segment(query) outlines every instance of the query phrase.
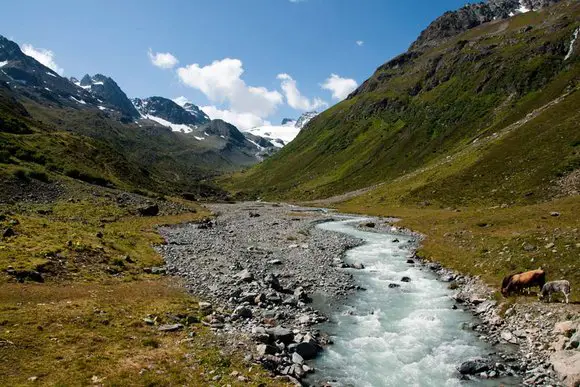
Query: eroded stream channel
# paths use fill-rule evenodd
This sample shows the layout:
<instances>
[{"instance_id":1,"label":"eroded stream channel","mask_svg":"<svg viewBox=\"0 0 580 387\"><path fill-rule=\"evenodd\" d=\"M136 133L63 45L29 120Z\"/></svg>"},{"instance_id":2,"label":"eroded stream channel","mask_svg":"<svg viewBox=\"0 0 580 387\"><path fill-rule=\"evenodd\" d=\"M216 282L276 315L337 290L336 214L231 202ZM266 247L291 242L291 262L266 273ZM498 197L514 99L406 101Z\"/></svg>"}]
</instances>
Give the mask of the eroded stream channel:
<instances>
[{"instance_id":1,"label":"eroded stream channel","mask_svg":"<svg viewBox=\"0 0 580 387\"><path fill-rule=\"evenodd\" d=\"M432 271L421 265L406 262L414 247L410 236L378 232L384 228L386 219L373 219L378 228L359 227L365 220L359 217L350 217L282 204L263 203L209 204L216 217L209 222L159 228L167 243L157 248L167 261L167 271L183 277L189 290L202 300L210 302L204 322L218 334L232 334L248 338L237 345L251 361L262 365L277 374L303 380L314 385L359 386L427 386L482 385L515 385L518 381L501 379L461 381L456 367L471 357L486 357L495 350L477 337L479 333L463 327L476 323L471 313L455 307L447 283L441 282ZM364 269L341 268L345 264L364 264ZM324 345L328 340L326 334L330 335L334 345ZM321 347L325 348L313 359Z\"/></svg>"},{"instance_id":2,"label":"eroded stream channel","mask_svg":"<svg viewBox=\"0 0 580 387\"><path fill-rule=\"evenodd\" d=\"M475 321L470 313L453 307L448 284L438 281L432 271L419 268L407 262L413 241L411 237L364 231L356 227L362 219L348 219L317 225L322 230L342 233L364 240L364 244L347 251L345 261L349 264L364 264L364 270L352 270L356 281L366 290L359 292L344 305L331 313L331 321L322 328L331 334L334 342L314 364L319 371L312 379L316 381L332 381L338 386L453 386L467 383L458 379L457 366L470 357L485 356L493 351L488 345L476 337L472 330L461 329ZM507 385L516 384L516 380L470 381L469 385L497 385L501 382Z\"/></svg>"}]
</instances>

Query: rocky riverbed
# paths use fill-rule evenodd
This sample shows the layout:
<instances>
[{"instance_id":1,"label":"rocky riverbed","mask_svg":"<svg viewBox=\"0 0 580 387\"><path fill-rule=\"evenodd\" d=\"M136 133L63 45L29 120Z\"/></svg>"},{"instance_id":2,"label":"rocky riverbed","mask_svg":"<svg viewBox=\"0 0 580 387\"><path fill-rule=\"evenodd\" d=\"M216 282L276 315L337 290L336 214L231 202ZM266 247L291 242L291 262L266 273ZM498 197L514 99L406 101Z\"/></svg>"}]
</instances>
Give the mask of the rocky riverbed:
<instances>
[{"instance_id":1,"label":"rocky riverbed","mask_svg":"<svg viewBox=\"0 0 580 387\"><path fill-rule=\"evenodd\" d=\"M346 250L359 245L361 240L342 234L315 229L316 224L340 217L325 211L278 204L246 203L207 205L216 216L201 223L159 228L167 243L158 247L167 264L164 270L183 277L190 292L207 301L200 304L205 313L204 324L211 326L217 333L243 337L247 351L247 360L259 363L279 375L297 383L313 370L307 361L315 357L330 340L316 325L328 319L321 311L312 308L311 299L324 300L326 310L331 310L360 289L342 259ZM568 307L552 304L515 304L503 314L490 289L480 281L445 269L434 263L421 262L414 256L407 262L433 271L456 292L454 296L457 307L469 310L482 321L466 327L497 348L496 354L484 359L472 359L458 367L464 378L488 379L513 374L520 375L526 385L573 385L578 372L578 312L576 306ZM394 219L374 219L360 224L368 231L410 234L393 225ZM556 324L569 319L576 320L563 324Z\"/></svg>"}]
</instances>

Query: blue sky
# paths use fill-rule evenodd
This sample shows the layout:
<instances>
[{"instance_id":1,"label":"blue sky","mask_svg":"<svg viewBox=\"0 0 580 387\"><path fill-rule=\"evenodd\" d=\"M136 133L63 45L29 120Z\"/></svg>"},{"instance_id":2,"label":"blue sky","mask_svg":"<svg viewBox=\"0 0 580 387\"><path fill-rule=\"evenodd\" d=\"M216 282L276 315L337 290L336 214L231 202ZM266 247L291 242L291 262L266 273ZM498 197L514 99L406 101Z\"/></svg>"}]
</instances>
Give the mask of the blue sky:
<instances>
[{"instance_id":1,"label":"blue sky","mask_svg":"<svg viewBox=\"0 0 580 387\"><path fill-rule=\"evenodd\" d=\"M381 0L255 0L123 1L95 0L75 1L56 0L52 1L10 1L3 4L3 20L0 33L33 51L49 50L44 57L56 64L66 76L80 77L86 73L102 73L115 79L130 97L144 97L156 95L172 98L183 96L219 116L228 118L239 126L251 126L268 121L276 124L284 117L297 117L302 111L314 108L320 110L335 103L357 84L362 83L382 63L407 49L410 44L430 22L445 11L455 9L465 4L466 0L419 0L409 1ZM158 52L173 55L157 57Z\"/></svg>"}]
</instances>

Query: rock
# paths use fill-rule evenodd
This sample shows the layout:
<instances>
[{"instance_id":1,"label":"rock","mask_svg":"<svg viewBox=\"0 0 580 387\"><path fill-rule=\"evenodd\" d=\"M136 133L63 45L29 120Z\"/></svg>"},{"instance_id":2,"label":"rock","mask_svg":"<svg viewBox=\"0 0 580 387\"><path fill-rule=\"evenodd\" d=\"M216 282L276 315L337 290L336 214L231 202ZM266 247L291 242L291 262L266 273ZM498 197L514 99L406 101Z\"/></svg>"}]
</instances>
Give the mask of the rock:
<instances>
[{"instance_id":1,"label":"rock","mask_svg":"<svg viewBox=\"0 0 580 387\"><path fill-rule=\"evenodd\" d=\"M307 294L302 287L295 288L294 295L298 301L309 302L311 301L310 297Z\"/></svg>"},{"instance_id":2,"label":"rock","mask_svg":"<svg viewBox=\"0 0 580 387\"><path fill-rule=\"evenodd\" d=\"M407 259L406 263L409 264L413 264L416 262L412 259Z\"/></svg>"},{"instance_id":3,"label":"rock","mask_svg":"<svg viewBox=\"0 0 580 387\"><path fill-rule=\"evenodd\" d=\"M354 269L361 270L365 268L364 264L360 263L356 262L358 263L354 263L351 267Z\"/></svg>"},{"instance_id":4,"label":"rock","mask_svg":"<svg viewBox=\"0 0 580 387\"><path fill-rule=\"evenodd\" d=\"M202 313L209 313L212 309L212 304L208 302L199 302L198 304L199 308Z\"/></svg>"},{"instance_id":5,"label":"rock","mask_svg":"<svg viewBox=\"0 0 580 387\"><path fill-rule=\"evenodd\" d=\"M315 358L317 355L322 349L320 346L314 343L310 342L303 342L298 344L295 348L295 353L298 353L303 359L308 360Z\"/></svg>"},{"instance_id":6,"label":"rock","mask_svg":"<svg viewBox=\"0 0 580 387\"><path fill-rule=\"evenodd\" d=\"M183 325L178 323L174 324L165 324L158 327L158 330L162 332L172 332L180 330L183 328Z\"/></svg>"},{"instance_id":7,"label":"rock","mask_svg":"<svg viewBox=\"0 0 580 387\"><path fill-rule=\"evenodd\" d=\"M304 361L303 357L299 354L295 352L292 355L292 362L296 364L302 365Z\"/></svg>"},{"instance_id":8,"label":"rock","mask_svg":"<svg viewBox=\"0 0 580 387\"><path fill-rule=\"evenodd\" d=\"M366 227L371 228L375 228L376 226L377 225L373 222L368 222L364 224L365 226Z\"/></svg>"},{"instance_id":9,"label":"rock","mask_svg":"<svg viewBox=\"0 0 580 387\"><path fill-rule=\"evenodd\" d=\"M163 267L151 267L150 269L151 274L161 275L166 274L166 269Z\"/></svg>"},{"instance_id":10,"label":"rock","mask_svg":"<svg viewBox=\"0 0 580 387\"><path fill-rule=\"evenodd\" d=\"M575 349L579 348L580 344L580 333L579 331L575 331L577 332L571 337L569 342L566 347L567 350Z\"/></svg>"},{"instance_id":11,"label":"rock","mask_svg":"<svg viewBox=\"0 0 580 387\"><path fill-rule=\"evenodd\" d=\"M501 332L500 337L505 341L511 343L516 343L517 341L513 334L509 331L507 330L505 330Z\"/></svg>"},{"instance_id":12,"label":"rock","mask_svg":"<svg viewBox=\"0 0 580 387\"><path fill-rule=\"evenodd\" d=\"M232 314L232 317L237 318L251 318L252 316L252 311L250 308L243 306L238 306L236 308Z\"/></svg>"},{"instance_id":13,"label":"rock","mask_svg":"<svg viewBox=\"0 0 580 387\"><path fill-rule=\"evenodd\" d=\"M576 387L580 384L580 351L558 351L550 356L550 361L554 369L560 378L565 381L565 386Z\"/></svg>"},{"instance_id":14,"label":"rock","mask_svg":"<svg viewBox=\"0 0 580 387\"><path fill-rule=\"evenodd\" d=\"M288 344L292 342L294 337L294 335L291 330L281 327L274 327L272 328L266 329L266 333L271 336L274 340L278 340L286 344Z\"/></svg>"},{"instance_id":15,"label":"rock","mask_svg":"<svg viewBox=\"0 0 580 387\"><path fill-rule=\"evenodd\" d=\"M390 288L399 288L400 286L400 285L395 283L391 283L387 286Z\"/></svg>"},{"instance_id":16,"label":"rock","mask_svg":"<svg viewBox=\"0 0 580 387\"><path fill-rule=\"evenodd\" d=\"M245 269L236 274L236 277L240 278L238 279L244 282L251 282L254 280L254 276L246 269Z\"/></svg>"},{"instance_id":17,"label":"rock","mask_svg":"<svg viewBox=\"0 0 580 387\"><path fill-rule=\"evenodd\" d=\"M282 261L278 259L274 259L269 261L268 260L268 264L275 265L282 265Z\"/></svg>"},{"instance_id":18,"label":"rock","mask_svg":"<svg viewBox=\"0 0 580 387\"><path fill-rule=\"evenodd\" d=\"M411 278L407 276L405 276L401 278L401 281L404 282L411 282Z\"/></svg>"},{"instance_id":19,"label":"rock","mask_svg":"<svg viewBox=\"0 0 580 387\"><path fill-rule=\"evenodd\" d=\"M536 247L533 245L529 243L524 243L523 246L523 250L528 252L532 252L532 251L536 250Z\"/></svg>"},{"instance_id":20,"label":"rock","mask_svg":"<svg viewBox=\"0 0 580 387\"><path fill-rule=\"evenodd\" d=\"M16 235L14 231L11 227L9 227L5 229L3 233L3 238L8 238Z\"/></svg>"},{"instance_id":21,"label":"rock","mask_svg":"<svg viewBox=\"0 0 580 387\"><path fill-rule=\"evenodd\" d=\"M148 325L153 325L155 324L155 320L150 318L143 318L143 321Z\"/></svg>"},{"instance_id":22,"label":"rock","mask_svg":"<svg viewBox=\"0 0 580 387\"><path fill-rule=\"evenodd\" d=\"M555 217L559 217L560 215L560 213L555 211L554 211L550 213L550 216Z\"/></svg>"},{"instance_id":23,"label":"rock","mask_svg":"<svg viewBox=\"0 0 580 387\"><path fill-rule=\"evenodd\" d=\"M271 345L265 344L261 344L256 347L256 351L259 356L272 355L276 354L277 350L277 348Z\"/></svg>"},{"instance_id":24,"label":"rock","mask_svg":"<svg viewBox=\"0 0 580 387\"><path fill-rule=\"evenodd\" d=\"M545 248L548 249L552 249L555 245L554 243L549 243L545 245Z\"/></svg>"},{"instance_id":25,"label":"rock","mask_svg":"<svg viewBox=\"0 0 580 387\"><path fill-rule=\"evenodd\" d=\"M271 273L269 273L264 279L264 283L266 284L270 287L275 290L280 290L282 289L279 282L278 278Z\"/></svg>"},{"instance_id":26,"label":"rock","mask_svg":"<svg viewBox=\"0 0 580 387\"><path fill-rule=\"evenodd\" d=\"M463 375L474 375L489 370L489 366L488 362L484 359L480 358L474 358L464 362L458 367L458 371Z\"/></svg>"},{"instance_id":27,"label":"rock","mask_svg":"<svg viewBox=\"0 0 580 387\"><path fill-rule=\"evenodd\" d=\"M400 242L399 239L396 238L391 241L394 243L399 243Z\"/></svg>"},{"instance_id":28,"label":"rock","mask_svg":"<svg viewBox=\"0 0 580 387\"><path fill-rule=\"evenodd\" d=\"M157 216L159 212L159 208L157 204L147 204L149 205L142 206L137 208L139 215L144 216Z\"/></svg>"},{"instance_id":29,"label":"rock","mask_svg":"<svg viewBox=\"0 0 580 387\"><path fill-rule=\"evenodd\" d=\"M564 322L559 322L554 325L553 333L554 331L554 333L563 335L567 337L571 337L573 334L578 328L578 323L576 323L572 321L562 321Z\"/></svg>"},{"instance_id":30,"label":"rock","mask_svg":"<svg viewBox=\"0 0 580 387\"><path fill-rule=\"evenodd\" d=\"M253 212L249 212L249 217L251 218L255 218L260 217L260 214L258 213Z\"/></svg>"}]
</instances>

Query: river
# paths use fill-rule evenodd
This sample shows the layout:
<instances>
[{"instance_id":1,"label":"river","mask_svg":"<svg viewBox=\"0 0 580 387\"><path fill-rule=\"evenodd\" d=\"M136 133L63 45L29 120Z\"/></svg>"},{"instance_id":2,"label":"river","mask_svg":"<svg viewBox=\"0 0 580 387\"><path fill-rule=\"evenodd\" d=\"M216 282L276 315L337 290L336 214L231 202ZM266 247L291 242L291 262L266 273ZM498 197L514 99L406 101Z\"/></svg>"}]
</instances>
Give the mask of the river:
<instances>
[{"instance_id":1,"label":"river","mask_svg":"<svg viewBox=\"0 0 580 387\"><path fill-rule=\"evenodd\" d=\"M361 262L366 267L362 270L351 270L357 281L367 291L360 291L344 305L330 313L331 321L321 328L330 334L334 344L326 348L323 355L313 363L317 371L311 382L318 384L325 381L334 381L331 385L364 387L391 386L442 386L475 385L517 385L515 380L491 380L461 381L456 370L458 365L469 358L488 355L493 349L477 337L474 331L462 328L475 320L470 312L452 308L454 303L447 283L439 282L432 271L406 263L411 249L412 237L363 231L355 226L362 221L358 218L324 223L316 226L324 230L343 233L362 239L366 243L348 251L345 261L352 264ZM402 277L409 277L411 282L401 282Z\"/></svg>"}]
</instances>

